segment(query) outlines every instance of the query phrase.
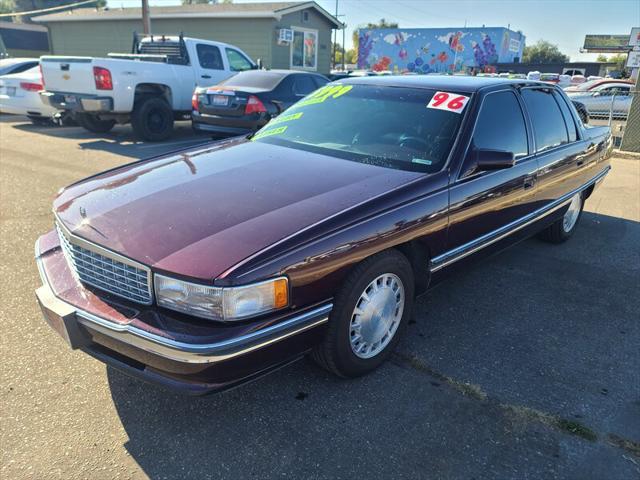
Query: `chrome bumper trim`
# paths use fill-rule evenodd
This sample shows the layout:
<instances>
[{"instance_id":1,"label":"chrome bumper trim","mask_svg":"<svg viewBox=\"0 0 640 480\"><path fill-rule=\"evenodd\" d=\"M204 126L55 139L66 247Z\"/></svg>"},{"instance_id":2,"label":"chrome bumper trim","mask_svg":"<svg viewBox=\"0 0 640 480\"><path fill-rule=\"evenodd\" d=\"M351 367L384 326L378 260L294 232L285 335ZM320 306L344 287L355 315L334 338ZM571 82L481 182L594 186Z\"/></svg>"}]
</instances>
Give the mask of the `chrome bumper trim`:
<instances>
[{"instance_id":1,"label":"chrome bumper trim","mask_svg":"<svg viewBox=\"0 0 640 480\"><path fill-rule=\"evenodd\" d=\"M582 186L568 193L551 203L535 211L496 230L489 232L478 238L444 253L432 259L429 267L431 272L435 272L503 239L512 234L545 217L561 208L569 203L574 195L603 180L604 176L608 173L611 167L608 166Z\"/></svg>"},{"instance_id":2,"label":"chrome bumper trim","mask_svg":"<svg viewBox=\"0 0 640 480\"><path fill-rule=\"evenodd\" d=\"M90 329L119 341L169 360L185 363L213 363L231 359L265 347L298 334L327 322L332 308L332 304L326 304L268 327L224 341L205 344L196 344L181 342L157 335L128 324L117 324L83 310L79 309L55 296L48 281L40 256L38 241L35 242L36 260L43 286L39 288L46 290L47 295L43 295L52 305L42 305L46 308L72 310L78 323Z\"/></svg>"}]
</instances>

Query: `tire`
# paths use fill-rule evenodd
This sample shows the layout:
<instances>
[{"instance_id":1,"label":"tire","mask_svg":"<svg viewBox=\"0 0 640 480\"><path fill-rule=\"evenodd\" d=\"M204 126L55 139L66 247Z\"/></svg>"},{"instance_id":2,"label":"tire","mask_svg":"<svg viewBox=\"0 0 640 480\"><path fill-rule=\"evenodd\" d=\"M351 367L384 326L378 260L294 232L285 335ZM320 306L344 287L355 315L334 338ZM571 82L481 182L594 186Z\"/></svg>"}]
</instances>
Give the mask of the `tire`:
<instances>
[{"instance_id":1,"label":"tire","mask_svg":"<svg viewBox=\"0 0 640 480\"><path fill-rule=\"evenodd\" d=\"M539 237L543 240L557 244L565 242L572 236L576 229L582 214L584 203L584 198L582 193L578 193L573 197L565 214L558 220L541 232L540 231Z\"/></svg>"},{"instance_id":2,"label":"tire","mask_svg":"<svg viewBox=\"0 0 640 480\"><path fill-rule=\"evenodd\" d=\"M110 131L115 125L116 121L112 119L106 120L101 120L96 116L91 114L83 113L76 113L75 118L79 125L89 131L95 133L105 133Z\"/></svg>"},{"instance_id":3,"label":"tire","mask_svg":"<svg viewBox=\"0 0 640 480\"><path fill-rule=\"evenodd\" d=\"M366 259L356 266L348 276L335 298L325 337L322 343L313 350L311 356L320 366L340 377L349 378L357 377L373 371L386 360L395 347L413 311L414 291L414 278L412 268L407 258L401 253L395 250L388 250ZM370 312L377 313L386 311L391 315L374 316L366 315ZM363 309L361 316L355 313L356 307ZM403 299L402 305L397 303L399 294ZM386 317L390 323L379 323ZM358 354L354 349L362 349ZM379 329L372 329L377 325ZM369 301L365 300L365 294Z\"/></svg>"},{"instance_id":4,"label":"tire","mask_svg":"<svg viewBox=\"0 0 640 480\"><path fill-rule=\"evenodd\" d=\"M142 97L136 101L131 117L131 123L136 136L144 140L155 142L165 140L172 134L174 121L174 116L171 107L163 98L157 97Z\"/></svg>"}]
</instances>

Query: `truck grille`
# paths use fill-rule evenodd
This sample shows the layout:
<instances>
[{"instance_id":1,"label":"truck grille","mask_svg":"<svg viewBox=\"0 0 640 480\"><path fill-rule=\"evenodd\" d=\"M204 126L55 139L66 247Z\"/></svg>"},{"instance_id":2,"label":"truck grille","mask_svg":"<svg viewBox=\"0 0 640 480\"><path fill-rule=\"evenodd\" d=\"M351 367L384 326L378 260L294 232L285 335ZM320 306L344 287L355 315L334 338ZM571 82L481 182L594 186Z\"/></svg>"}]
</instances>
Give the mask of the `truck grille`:
<instances>
[{"instance_id":1,"label":"truck grille","mask_svg":"<svg viewBox=\"0 0 640 480\"><path fill-rule=\"evenodd\" d=\"M150 271L142 265L119 256L101 248L96 248L88 242L79 242L66 232L64 228L56 224L57 231L63 251L71 267L81 282L98 288L107 292L138 303L148 304L152 303L152 294L150 278ZM77 243L83 243L82 247Z\"/></svg>"}]
</instances>

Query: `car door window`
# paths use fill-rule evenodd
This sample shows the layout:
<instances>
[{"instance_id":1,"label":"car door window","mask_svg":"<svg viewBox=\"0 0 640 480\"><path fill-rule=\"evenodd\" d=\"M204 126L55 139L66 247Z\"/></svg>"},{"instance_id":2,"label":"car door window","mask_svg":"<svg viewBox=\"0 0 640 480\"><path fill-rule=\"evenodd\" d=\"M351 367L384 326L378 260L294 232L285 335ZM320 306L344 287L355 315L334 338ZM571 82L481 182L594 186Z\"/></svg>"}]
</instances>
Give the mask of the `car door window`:
<instances>
[{"instance_id":1,"label":"car door window","mask_svg":"<svg viewBox=\"0 0 640 480\"><path fill-rule=\"evenodd\" d=\"M319 88L327 84L330 81L327 79L317 75L312 77L315 83L317 88Z\"/></svg>"},{"instance_id":2,"label":"car door window","mask_svg":"<svg viewBox=\"0 0 640 480\"><path fill-rule=\"evenodd\" d=\"M539 152L568 143L568 135L566 125L559 106L554 97L551 89L534 89L528 88L522 90L522 95L528 112L532 122L536 146L536 151Z\"/></svg>"},{"instance_id":3,"label":"car door window","mask_svg":"<svg viewBox=\"0 0 640 480\"><path fill-rule=\"evenodd\" d=\"M211 45L201 44L197 44L196 48L199 62L200 66L205 69L216 70L224 70L224 67L221 54L219 48L215 46Z\"/></svg>"},{"instance_id":4,"label":"car door window","mask_svg":"<svg viewBox=\"0 0 640 480\"><path fill-rule=\"evenodd\" d=\"M317 89L317 87L310 75L299 74L294 76L293 87L293 91L294 95L299 96L305 96Z\"/></svg>"},{"instance_id":5,"label":"car door window","mask_svg":"<svg viewBox=\"0 0 640 480\"><path fill-rule=\"evenodd\" d=\"M554 92L554 96L562 112L563 118L564 118L569 137L569 141L573 142L577 140L577 126L573 117L566 102L558 92Z\"/></svg>"},{"instance_id":6,"label":"car door window","mask_svg":"<svg viewBox=\"0 0 640 480\"><path fill-rule=\"evenodd\" d=\"M489 94L485 97L475 126L472 143L473 148L513 152L516 159L521 158L528 155L528 143L524 116L518 100L513 92L503 91Z\"/></svg>"},{"instance_id":7,"label":"car door window","mask_svg":"<svg viewBox=\"0 0 640 480\"><path fill-rule=\"evenodd\" d=\"M231 70L237 72L249 70L253 68L253 64L246 59L242 54L235 50L227 48L226 53L229 64Z\"/></svg>"}]
</instances>

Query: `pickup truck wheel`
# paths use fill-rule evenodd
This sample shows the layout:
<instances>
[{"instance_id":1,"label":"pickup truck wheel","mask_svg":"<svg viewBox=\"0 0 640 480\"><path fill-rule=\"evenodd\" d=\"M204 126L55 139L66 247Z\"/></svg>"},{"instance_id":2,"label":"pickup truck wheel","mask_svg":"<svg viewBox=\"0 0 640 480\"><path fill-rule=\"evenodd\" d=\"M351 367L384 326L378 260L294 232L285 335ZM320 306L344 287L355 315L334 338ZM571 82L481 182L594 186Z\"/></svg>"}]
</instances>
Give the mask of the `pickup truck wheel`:
<instances>
[{"instance_id":1,"label":"pickup truck wheel","mask_svg":"<svg viewBox=\"0 0 640 480\"><path fill-rule=\"evenodd\" d=\"M144 97L137 101L131 116L131 124L136 135L142 139L149 141L162 141L169 137L173 131L174 117L171 107L165 100L159 97Z\"/></svg>"},{"instance_id":2,"label":"pickup truck wheel","mask_svg":"<svg viewBox=\"0 0 640 480\"><path fill-rule=\"evenodd\" d=\"M334 306L330 316L326 336L322 343L313 350L312 357L320 366L341 377L356 377L372 371L385 361L395 347L413 309L414 281L412 268L406 257L398 251L390 250L365 259L350 273L334 300Z\"/></svg>"},{"instance_id":3,"label":"pickup truck wheel","mask_svg":"<svg viewBox=\"0 0 640 480\"><path fill-rule=\"evenodd\" d=\"M76 113L75 117L78 124L87 130L94 133L105 133L110 131L115 125L116 121L112 119L108 120L100 120L97 116L89 114L83 113Z\"/></svg>"},{"instance_id":4,"label":"pickup truck wheel","mask_svg":"<svg viewBox=\"0 0 640 480\"><path fill-rule=\"evenodd\" d=\"M584 199L581 192L575 194L572 198L570 203L563 217L555 222L546 229L539 233L539 237L544 240L553 243L562 243L569 239L573 234L581 217L584 204Z\"/></svg>"}]
</instances>

